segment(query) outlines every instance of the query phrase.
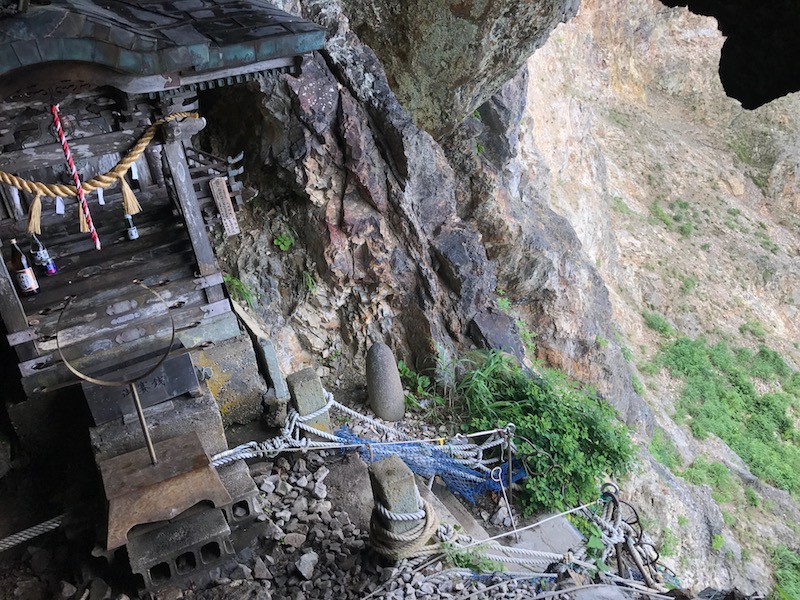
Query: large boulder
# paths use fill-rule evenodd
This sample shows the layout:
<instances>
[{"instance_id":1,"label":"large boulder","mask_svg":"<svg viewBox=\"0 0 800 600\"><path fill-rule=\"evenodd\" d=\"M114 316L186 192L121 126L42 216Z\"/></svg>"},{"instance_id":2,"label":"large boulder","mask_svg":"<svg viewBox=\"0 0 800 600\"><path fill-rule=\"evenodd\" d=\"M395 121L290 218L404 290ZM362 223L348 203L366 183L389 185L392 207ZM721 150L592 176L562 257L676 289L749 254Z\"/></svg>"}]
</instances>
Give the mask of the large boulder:
<instances>
[{"instance_id":1,"label":"large boulder","mask_svg":"<svg viewBox=\"0 0 800 600\"><path fill-rule=\"evenodd\" d=\"M490 97L515 74L533 52L542 45L556 24L575 16L580 0L455 0L448 2L433 2L429 0L343 0L344 6L354 32L375 51L385 68L389 84L406 110L410 112L416 124L438 138L447 133Z\"/></svg>"}]
</instances>

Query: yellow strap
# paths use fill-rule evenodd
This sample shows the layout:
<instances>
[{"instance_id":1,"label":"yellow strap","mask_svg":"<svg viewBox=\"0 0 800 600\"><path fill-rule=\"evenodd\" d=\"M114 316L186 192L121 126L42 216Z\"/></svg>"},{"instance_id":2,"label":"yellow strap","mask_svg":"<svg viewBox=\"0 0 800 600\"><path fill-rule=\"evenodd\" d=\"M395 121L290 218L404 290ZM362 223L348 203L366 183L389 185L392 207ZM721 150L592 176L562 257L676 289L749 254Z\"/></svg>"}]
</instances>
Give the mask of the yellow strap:
<instances>
[{"instance_id":1,"label":"yellow strap","mask_svg":"<svg viewBox=\"0 0 800 600\"><path fill-rule=\"evenodd\" d=\"M116 166L106 173L81 183L84 192L89 193L101 188L105 189L117 183L121 177L127 173L131 166L142 154L154 137L160 126L167 122L177 119L190 117L199 119L199 114L195 112L178 112L166 116L158 120L147 128L144 133L134 146L120 161ZM77 197L76 187L62 184L48 184L26 180L0 170L0 182L17 188L31 194L52 197Z\"/></svg>"}]
</instances>

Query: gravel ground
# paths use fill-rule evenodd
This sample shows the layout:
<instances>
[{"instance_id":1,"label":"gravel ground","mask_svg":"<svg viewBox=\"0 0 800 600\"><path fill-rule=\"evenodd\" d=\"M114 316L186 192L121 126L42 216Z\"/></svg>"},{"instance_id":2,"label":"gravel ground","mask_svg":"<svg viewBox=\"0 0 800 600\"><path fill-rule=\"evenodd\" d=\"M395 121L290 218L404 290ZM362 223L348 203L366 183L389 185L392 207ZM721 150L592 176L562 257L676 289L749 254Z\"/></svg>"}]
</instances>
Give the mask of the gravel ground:
<instances>
[{"instance_id":1,"label":"gravel ground","mask_svg":"<svg viewBox=\"0 0 800 600\"><path fill-rule=\"evenodd\" d=\"M253 546L238 555L239 562L232 562L222 567L211 588L194 592L184 592L182 597L203 600L256 598L260 599L283 598L294 600L331 599L425 599L435 600L477 598L528 599L542 589L542 582L510 581L507 575L487 576L476 579L467 576L463 570L451 568L440 559L426 560L422 569L406 562L394 567L383 562L368 546L369 532L354 526L347 512L335 509L327 498L325 480L329 473L324 452L303 457L281 457L273 462L264 462L251 465L251 472L261 492L262 502L270 524L266 535ZM167 594L158 596L163 599L179 597Z\"/></svg>"}]
</instances>

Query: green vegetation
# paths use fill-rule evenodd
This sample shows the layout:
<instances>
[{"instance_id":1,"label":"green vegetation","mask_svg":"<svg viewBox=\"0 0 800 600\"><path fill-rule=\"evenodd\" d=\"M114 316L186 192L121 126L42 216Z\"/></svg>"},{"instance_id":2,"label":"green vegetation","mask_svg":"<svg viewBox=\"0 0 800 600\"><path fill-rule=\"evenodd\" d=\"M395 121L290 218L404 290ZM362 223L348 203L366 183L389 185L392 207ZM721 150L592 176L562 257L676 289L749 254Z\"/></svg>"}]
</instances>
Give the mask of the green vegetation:
<instances>
[{"instance_id":1,"label":"green vegetation","mask_svg":"<svg viewBox=\"0 0 800 600\"><path fill-rule=\"evenodd\" d=\"M510 301L506 296L505 290L500 289L496 289L495 292L498 296L497 301L497 306L502 312L507 313L511 310L511 305Z\"/></svg>"},{"instance_id":2,"label":"green vegetation","mask_svg":"<svg viewBox=\"0 0 800 600\"><path fill-rule=\"evenodd\" d=\"M760 498L752 487L747 487L745 490L745 499L748 505L754 508L758 508L761 505Z\"/></svg>"},{"instance_id":3,"label":"green vegetation","mask_svg":"<svg viewBox=\"0 0 800 600\"><path fill-rule=\"evenodd\" d=\"M418 374L409 368L403 360L399 360L397 364L401 380L407 392L405 397L406 405L409 408L418 410L440 405L444 405L444 398L436 394L435 387L431 378L426 375Z\"/></svg>"},{"instance_id":4,"label":"green vegetation","mask_svg":"<svg viewBox=\"0 0 800 600\"><path fill-rule=\"evenodd\" d=\"M779 546L772 551L772 559L775 570L775 575L777 582L776 588L770 596L770 600L797 600L800 596L800 554L784 546Z\"/></svg>"},{"instance_id":5,"label":"green vegetation","mask_svg":"<svg viewBox=\"0 0 800 600\"><path fill-rule=\"evenodd\" d=\"M632 375L631 383L634 390L637 394L641 396L644 392L644 387L640 379L636 375Z\"/></svg>"},{"instance_id":6,"label":"green vegetation","mask_svg":"<svg viewBox=\"0 0 800 600\"><path fill-rule=\"evenodd\" d=\"M762 248L774 254L778 254L780 250L779 246L773 242L771 240L767 234L762 230L757 230L754 234L756 238L759 242Z\"/></svg>"},{"instance_id":7,"label":"green vegetation","mask_svg":"<svg viewBox=\"0 0 800 600\"><path fill-rule=\"evenodd\" d=\"M660 556L667 557L675 556L679 545L679 537L669 529L665 529L662 534L662 540L660 550Z\"/></svg>"},{"instance_id":8,"label":"green vegetation","mask_svg":"<svg viewBox=\"0 0 800 600\"><path fill-rule=\"evenodd\" d=\"M315 294L317 290L318 285L316 279L312 273L308 271L303 271L303 278L304 284L307 290L311 294Z\"/></svg>"},{"instance_id":9,"label":"green vegetation","mask_svg":"<svg viewBox=\"0 0 800 600\"><path fill-rule=\"evenodd\" d=\"M701 245L700 249L707 252L708 251L709 251L711 246L710 243L705 243Z\"/></svg>"},{"instance_id":10,"label":"green vegetation","mask_svg":"<svg viewBox=\"0 0 800 600\"><path fill-rule=\"evenodd\" d=\"M627 205L623 199L619 196L615 195L611 197L611 208L615 211L626 215L631 216L635 214L633 210Z\"/></svg>"},{"instance_id":11,"label":"green vegetation","mask_svg":"<svg viewBox=\"0 0 800 600\"><path fill-rule=\"evenodd\" d=\"M526 353L532 357L535 355L535 341L536 334L532 332L523 319L517 319L515 322L520 340L522 343Z\"/></svg>"},{"instance_id":12,"label":"green vegetation","mask_svg":"<svg viewBox=\"0 0 800 600\"><path fill-rule=\"evenodd\" d=\"M667 320L660 314L656 312L647 311L643 311L642 315L647 326L648 327L661 334L667 336L673 336L677 333Z\"/></svg>"},{"instance_id":13,"label":"green vegetation","mask_svg":"<svg viewBox=\"0 0 800 600\"><path fill-rule=\"evenodd\" d=\"M482 142L477 142L475 146L475 149L476 155L482 155L485 151L485 146Z\"/></svg>"},{"instance_id":14,"label":"green vegetation","mask_svg":"<svg viewBox=\"0 0 800 600\"><path fill-rule=\"evenodd\" d=\"M790 406L800 406L800 375L793 373L776 352L762 345L757 352L744 348L731 349L724 341L710 346L705 340L682 337L663 345L654 362L669 369L672 376L683 379L685 384L676 406L676 419L686 419L694 435L702 439L710 432L720 437L741 457L755 475L769 483L796 495L800 493L800 433L788 411ZM771 391L759 394L754 383L754 377L770 384ZM700 468L695 470L705 472L712 478L712 470Z\"/></svg>"},{"instance_id":15,"label":"green vegetation","mask_svg":"<svg viewBox=\"0 0 800 600\"><path fill-rule=\"evenodd\" d=\"M288 251L295 242L295 237L291 232L287 230L282 232L273 239L273 244L283 251Z\"/></svg>"},{"instance_id":16,"label":"green vegetation","mask_svg":"<svg viewBox=\"0 0 800 600\"><path fill-rule=\"evenodd\" d=\"M681 290L682 294L687 294L696 288L697 284L697 279L693 276L681 276L678 278L682 281Z\"/></svg>"},{"instance_id":17,"label":"green vegetation","mask_svg":"<svg viewBox=\"0 0 800 600\"><path fill-rule=\"evenodd\" d=\"M633 448L627 429L616 418L613 408L591 391L583 389L557 371L540 367L539 376L530 376L510 359L494 351L480 364L474 364L459 383L458 393L471 419L471 428L485 429L509 422L516 423L517 446L531 475L523 484L522 501L526 513L544 509L560 509L578 504L597 495L599 482L606 472L610 475L624 473L633 459Z\"/></svg>"},{"instance_id":18,"label":"green vegetation","mask_svg":"<svg viewBox=\"0 0 800 600\"><path fill-rule=\"evenodd\" d=\"M759 321L755 320L748 320L739 327L740 334L741 332L744 335L749 334L759 339L759 340L763 340L766 334L766 331L764 327Z\"/></svg>"},{"instance_id":19,"label":"green vegetation","mask_svg":"<svg viewBox=\"0 0 800 600\"><path fill-rule=\"evenodd\" d=\"M223 273L223 281L227 288L230 296L232 299L238 302L245 302L250 308L254 308L254 294L251 288L237 278L227 273Z\"/></svg>"},{"instance_id":20,"label":"green vegetation","mask_svg":"<svg viewBox=\"0 0 800 600\"><path fill-rule=\"evenodd\" d=\"M732 502L737 499L740 489L740 487L736 480L732 477L729 470L724 464L717 462L710 463L698 457L681 475L688 481L696 485L703 484L707 484L713 489L712 496L717 503L727 503Z\"/></svg>"},{"instance_id":21,"label":"green vegetation","mask_svg":"<svg viewBox=\"0 0 800 600\"><path fill-rule=\"evenodd\" d=\"M682 460L672 440L660 429L656 429L649 446L650 453L657 461L673 471L682 465Z\"/></svg>"},{"instance_id":22,"label":"green vegetation","mask_svg":"<svg viewBox=\"0 0 800 600\"><path fill-rule=\"evenodd\" d=\"M678 525L681 527L687 526L688 522L688 518L684 515L678 515L677 520Z\"/></svg>"},{"instance_id":23,"label":"green vegetation","mask_svg":"<svg viewBox=\"0 0 800 600\"><path fill-rule=\"evenodd\" d=\"M597 335L595 339L595 343L596 343L598 347L603 348L607 347L609 342L607 339L599 335Z\"/></svg>"},{"instance_id":24,"label":"green vegetation","mask_svg":"<svg viewBox=\"0 0 800 600\"><path fill-rule=\"evenodd\" d=\"M662 209L658 201L656 201L650 205L649 210L653 219L657 222L659 221L663 223L668 230L672 230L674 225L673 219Z\"/></svg>"},{"instance_id":25,"label":"green vegetation","mask_svg":"<svg viewBox=\"0 0 800 600\"><path fill-rule=\"evenodd\" d=\"M623 113L619 111L614 109L609 109L609 117L611 121L619 125L624 129L628 129L631 125L630 121L628 116Z\"/></svg>"},{"instance_id":26,"label":"green vegetation","mask_svg":"<svg viewBox=\"0 0 800 600\"><path fill-rule=\"evenodd\" d=\"M488 559L481 551L481 547L465 550L449 542L444 544L444 554L446 561L457 568L468 569L474 572L482 573L487 572L500 572L505 569L502 563Z\"/></svg>"},{"instance_id":27,"label":"green vegetation","mask_svg":"<svg viewBox=\"0 0 800 600\"><path fill-rule=\"evenodd\" d=\"M684 237L688 237L693 233L694 227L691 222L687 222L680 225L678 229L679 233Z\"/></svg>"},{"instance_id":28,"label":"green vegetation","mask_svg":"<svg viewBox=\"0 0 800 600\"><path fill-rule=\"evenodd\" d=\"M719 551L724 544L724 539L722 535L718 534L714 534L712 537L712 541L711 546L714 551Z\"/></svg>"},{"instance_id":29,"label":"green vegetation","mask_svg":"<svg viewBox=\"0 0 800 600\"><path fill-rule=\"evenodd\" d=\"M436 391L436 385L428 376L415 374L402 362L398 364L403 381L415 398L408 401L411 407L436 405L441 408L435 413L440 419L458 422L460 416L462 428L473 430L489 429L512 422L516 425L515 444L530 476L523 481L520 496L524 511L529 514L538 510L559 510L576 505L596 497L603 477L623 474L633 461L634 449L627 428L617 420L613 408L592 391L584 389L559 372L538 366L536 375L526 371L513 359L498 352L484 353L476 352L461 360L464 372L454 389L451 415L444 410L446 403ZM470 415L465 422L462 415Z\"/></svg>"},{"instance_id":30,"label":"green vegetation","mask_svg":"<svg viewBox=\"0 0 800 600\"><path fill-rule=\"evenodd\" d=\"M730 146L739 160L747 166L746 175L763 191L767 191L769 175L777 158L777 153L772 141L772 134L768 129L764 128L758 131L739 129L736 137L730 141Z\"/></svg>"}]
</instances>

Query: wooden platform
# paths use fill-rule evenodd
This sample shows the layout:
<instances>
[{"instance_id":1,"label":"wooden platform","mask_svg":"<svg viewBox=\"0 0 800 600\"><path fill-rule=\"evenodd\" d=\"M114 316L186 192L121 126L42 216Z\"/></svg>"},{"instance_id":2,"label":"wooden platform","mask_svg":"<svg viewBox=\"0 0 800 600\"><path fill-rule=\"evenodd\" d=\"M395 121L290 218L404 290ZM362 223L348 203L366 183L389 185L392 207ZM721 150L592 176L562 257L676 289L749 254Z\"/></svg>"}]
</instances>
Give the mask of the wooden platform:
<instances>
[{"instance_id":1,"label":"wooden platform","mask_svg":"<svg viewBox=\"0 0 800 600\"><path fill-rule=\"evenodd\" d=\"M100 372L116 365L124 365L153 349L141 338L163 336L165 327L174 322L175 334L187 348L205 346L240 334L209 240L205 218L214 211L208 181L221 175L230 165L215 157L199 153L183 138L166 130L137 162L138 179L127 178L144 210L134 217L140 238L128 240L118 184L104 193L105 205L99 205L96 194L89 194L89 205L103 248L95 251L89 234L79 232L77 199L64 198L64 214L56 214L54 198L43 199L40 237L58 267L58 274L48 278L39 272L40 293L20 298L4 266L10 257L10 245L3 243L0 270L0 308L10 344L17 351L22 384L29 400L77 384L79 380L63 363L57 347L80 372ZM140 123L177 110L173 106L128 98L125 107L112 97L85 95L62 106L62 114L68 115L75 146L83 153L74 152L84 179L106 171L119 161L122 142L131 143L142 129ZM16 134L26 149L3 154L3 168L28 179L49 182L63 181L63 166L46 134ZM21 192L18 206L6 186L0 186L0 241L15 237L25 252L29 247L25 214L32 198ZM30 111L30 127L20 118L21 131L39 131L46 123L38 112ZM164 302L153 302L153 293L137 284L141 282L157 293ZM123 108L127 108L128 120L112 116ZM14 169L11 158L28 171ZM183 102L180 110L196 108ZM164 319L164 304L172 319Z\"/></svg>"}]
</instances>

